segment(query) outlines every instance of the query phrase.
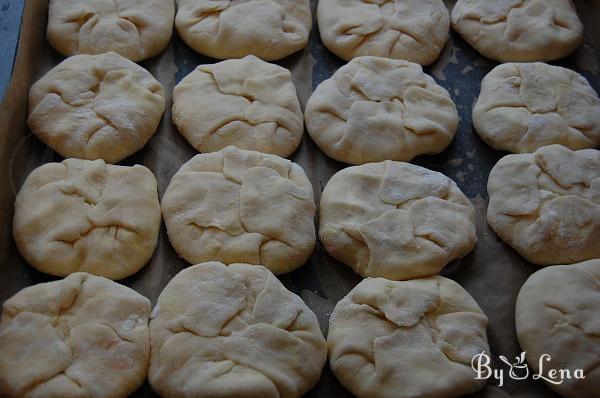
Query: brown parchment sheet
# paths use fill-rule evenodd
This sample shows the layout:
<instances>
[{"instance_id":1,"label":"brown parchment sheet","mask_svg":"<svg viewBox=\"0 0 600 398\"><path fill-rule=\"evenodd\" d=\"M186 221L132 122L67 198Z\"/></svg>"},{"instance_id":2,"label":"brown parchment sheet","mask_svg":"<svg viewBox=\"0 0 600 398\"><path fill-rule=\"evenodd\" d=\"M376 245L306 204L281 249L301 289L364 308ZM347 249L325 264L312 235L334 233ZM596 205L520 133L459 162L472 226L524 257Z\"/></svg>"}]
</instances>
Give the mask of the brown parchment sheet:
<instances>
[{"instance_id":1,"label":"brown parchment sheet","mask_svg":"<svg viewBox=\"0 0 600 398\"><path fill-rule=\"evenodd\" d=\"M520 353L514 329L514 308L518 291L528 276L538 270L501 241L488 226L485 217L487 202L486 184L490 168L504 155L485 145L476 134L471 124L471 110L478 94L481 80L496 64L479 56L454 31L440 59L426 71L448 90L457 104L460 116L460 127L455 141L440 155L419 157L412 162L443 173L456 181L477 209L477 230L479 239L476 249L468 256L447 266L441 274L457 281L473 295L490 319L488 334L495 368L502 368L497 355L513 358ZM23 260L15 246L11 233L14 198L28 174L39 165L63 159L33 136L26 126L28 90L31 84L65 58L51 49L45 38L48 0L27 0L25 6L20 40L13 78L0 109L0 298L1 303L26 286L55 279L36 271ZM165 52L156 58L141 63L163 84L168 95L166 111L158 131L144 149L119 164L144 164L156 174L161 198L173 174L196 153L171 123L171 92L176 83L200 64L217 62L192 51L175 35ZM338 300L345 296L360 280L349 268L335 261L318 245L305 267L279 278L287 288L300 295L318 316L323 333L327 334L329 316ZM323 48L315 22L309 45L306 49L283 60L279 64L290 69L303 107L316 85L328 78L345 63ZM572 68L586 76L596 90L600 92L600 0L574 1L586 28L586 43L572 56L555 64ZM190 265L176 255L162 225L158 248L149 264L137 274L120 282L149 297L154 305L161 290L175 274ZM317 204L324 187L331 176L346 166L326 157L305 134L302 144L292 159L303 167L312 183ZM486 388L471 397L484 398L557 398L541 381L515 381L508 379L501 389L493 379ZM325 398L353 396L340 386L326 365L319 384L305 396ZM138 397L156 397L147 383L133 396ZM317 0L311 0L314 17ZM455 1L445 1L450 9Z\"/></svg>"}]
</instances>

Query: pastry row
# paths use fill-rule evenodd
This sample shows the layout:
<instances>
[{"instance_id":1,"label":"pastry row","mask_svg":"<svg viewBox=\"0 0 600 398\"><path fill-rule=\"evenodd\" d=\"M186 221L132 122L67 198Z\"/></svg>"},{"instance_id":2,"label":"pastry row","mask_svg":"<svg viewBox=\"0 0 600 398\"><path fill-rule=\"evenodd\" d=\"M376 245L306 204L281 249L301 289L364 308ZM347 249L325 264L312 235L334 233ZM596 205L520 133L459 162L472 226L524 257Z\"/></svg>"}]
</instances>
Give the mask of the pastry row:
<instances>
[{"instance_id":1,"label":"pastry row","mask_svg":"<svg viewBox=\"0 0 600 398\"><path fill-rule=\"evenodd\" d=\"M317 17L321 38L327 48L345 61L361 56L375 56L406 60L424 65L430 64L438 58L448 39L450 24L472 46L484 56L502 62L514 61L525 62L554 60L567 56L579 46L583 39L583 27L571 0L509 0L505 1L459 0L450 13L442 0L319 0ZM307 45L312 26L310 0L255 0L243 1L221 0L160 0L50 0L47 38L56 50L67 56L78 54L98 54L114 51L134 61L139 61L158 55L169 44L174 24L184 42L199 53L218 59L241 58L248 55L254 55L266 60L278 60L302 49Z\"/></svg>"},{"instance_id":2,"label":"pastry row","mask_svg":"<svg viewBox=\"0 0 600 398\"><path fill-rule=\"evenodd\" d=\"M363 280L336 305L330 319L326 342L315 315L300 298L286 289L271 272L260 266L209 262L187 268L174 277L162 291L152 312L150 300L124 285L86 273L74 273L64 279L25 288L4 303L0 325L0 394L4 397L128 397L148 378L153 389L164 398L202 397L298 398L317 384L328 356L331 369L341 384L359 398L459 397L480 390L487 382L474 376L473 360L479 355L491 355L487 337L488 319L474 299L458 283L440 276L396 282L380 278ZM597 366L598 332L593 320L599 304L600 259L572 265L553 266L537 272L523 285L516 304L516 332L531 368L548 379L548 386L568 398L595 397L600 389L600 373ZM585 373L575 378L557 377L565 371Z\"/></svg>"},{"instance_id":3,"label":"pastry row","mask_svg":"<svg viewBox=\"0 0 600 398\"><path fill-rule=\"evenodd\" d=\"M314 219L316 209L312 186L303 169L289 160L273 155L227 147L223 151L197 155L182 166L172 179L159 205L156 179L150 170L140 165L129 167L106 164L101 160L68 159L60 163L48 163L34 170L26 180L16 199L13 228L15 241L24 258L39 271L58 276L83 271L113 279L121 279L136 273L150 260L157 244L162 212L170 241L178 254L192 264L214 261L263 265L276 274L287 273L303 265L312 253L316 241ZM386 161L345 168L330 179L321 196L319 238L328 253L364 277L383 277L394 280L403 280L438 274L448 263L468 254L476 245L475 211L471 203L452 180L440 173L404 162ZM531 154L509 155L500 160L490 173L488 221L500 237L531 262L540 265L567 264L600 258L600 151L592 149L574 151L559 145L545 146Z\"/></svg>"},{"instance_id":4,"label":"pastry row","mask_svg":"<svg viewBox=\"0 0 600 398\"><path fill-rule=\"evenodd\" d=\"M308 101L303 115L290 72L286 69L250 56L209 65L200 65L177 85L173 92L173 121L180 132L196 150L203 153L219 151L230 145L285 157L291 156L301 142L305 124L310 136L326 155L344 163L361 164L386 160L409 161L419 155L440 153L451 143L457 132L459 119L456 107L449 93L424 72L419 65L405 61L374 57L357 57L342 67L318 86ZM141 149L156 132L165 108L165 93L161 84L145 69L113 52L99 55L81 55L70 57L55 67L30 88L28 125L36 136L65 158L102 159L109 163L116 163ZM541 63L510 63L497 66L483 80L480 94L473 111L473 123L480 136L495 149L519 153L533 152L546 145L560 144L573 149L596 148L600 143L600 98L584 77L568 69Z\"/></svg>"}]
</instances>

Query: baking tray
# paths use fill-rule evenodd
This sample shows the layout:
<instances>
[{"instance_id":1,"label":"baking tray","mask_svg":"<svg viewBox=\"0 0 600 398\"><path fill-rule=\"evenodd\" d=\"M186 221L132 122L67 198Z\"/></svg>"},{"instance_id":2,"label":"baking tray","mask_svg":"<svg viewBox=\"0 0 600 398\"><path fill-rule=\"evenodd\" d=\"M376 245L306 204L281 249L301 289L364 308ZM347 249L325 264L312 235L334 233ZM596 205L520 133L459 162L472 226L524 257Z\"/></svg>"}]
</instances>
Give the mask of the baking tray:
<instances>
[{"instance_id":1,"label":"baking tray","mask_svg":"<svg viewBox=\"0 0 600 398\"><path fill-rule=\"evenodd\" d=\"M441 274L461 283L478 302L490 319L488 334L493 358L502 355L512 358L520 353L514 329L514 311L516 296L522 284L538 268L527 262L497 237L485 222L487 202L486 184L490 169L504 154L485 145L474 131L471 120L471 111L479 91L481 79L497 64L478 55L453 31L451 37L439 60L425 70L448 90L456 103L460 117L459 131L453 143L440 155L418 157L413 163L441 172L452 178L471 200L477 211L477 230L479 239L476 249L466 257L447 266ZM26 126L28 90L32 83L64 58L51 49L45 38L48 2L43 0L29 0L25 3L18 51L11 83L0 108L0 302L2 302L26 286L56 279L36 271L21 258L12 238L11 227L15 195L29 173L41 164L63 159L34 137ZM361 280L349 268L336 262L318 245L305 267L279 278L287 288L301 296L317 315L323 332L327 333L329 315L338 301ZM144 164L157 175L160 198L174 173L180 166L196 154L195 150L182 138L171 122L171 99L168 98L166 111L158 131L144 149L120 163L125 165ZM321 41L315 23L308 48L277 63L291 70L303 108L315 86L331 76L344 62L326 50ZM586 29L586 43L572 56L554 64L571 68L583 74L596 90L600 91L600 0L581 0L575 2ZM157 249L150 263L137 274L121 282L148 297L154 304L159 293L172 277L190 264L179 258L170 245L163 224ZM163 84L168 95L178 82L199 64L217 62L191 51L175 33L169 47L158 57L141 63ZM324 187L331 176L346 166L326 157L306 135L292 159L303 167L312 183L317 204ZM501 390L491 384L471 398L529 398L558 397L541 382L507 380ZM326 365L320 381L306 397L352 397L335 379ZM147 382L133 397L156 397ZM313 16L318 1L312 0ZM455 1L446 1L450 9ZM495 367L503 366L495 359Z\"/></svg>"}]
</instances>

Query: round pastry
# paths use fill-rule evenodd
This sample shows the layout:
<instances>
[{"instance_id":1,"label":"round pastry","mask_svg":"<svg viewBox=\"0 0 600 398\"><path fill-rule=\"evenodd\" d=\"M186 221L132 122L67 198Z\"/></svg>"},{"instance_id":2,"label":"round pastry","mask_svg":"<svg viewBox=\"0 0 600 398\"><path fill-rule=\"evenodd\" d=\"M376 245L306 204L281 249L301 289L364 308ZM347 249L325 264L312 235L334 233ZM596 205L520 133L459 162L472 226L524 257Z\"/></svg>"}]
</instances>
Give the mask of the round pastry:
<instances>
[{"instance_id":1,"label":"round pastry","mask_svg":"<svg viewBox=\"0 0 600 398\"><path fill-rule=\"evenodd\" d=\"M403 398L424 397L451 398L473 393L485 385L485 380L477 380L471 365L472 358L478 354L489 351L486 331L488 319L473 298L460 285L449 279L437 276L428 278L397 282L380 278L364 280L337 304L330 318L328 340L330 367L340 383L359 398Z\"/></svg>"},{"instance_id":2,"label":"round pastry","mask_svg":"<svg viewBox=\"0 0 600 398\"><path fill-rule=\"evenodd\" d=\"M24 289L4 303L0 328L0 396L4 397L121 398L127 397L142 385L146 377L150 354L148 319L150 315L150 301L130 288L103 278L84 273L75 273L62 280L39 284Z\"/></svg>"},{"instance_id":3,"label":"round pastry","mask_svg":"<svg viewBox=\"0 0 600 398\"><path fill-rule=\"evenodd\" d=\"M458 0L452 10L451 17L452 27L473 47L485 57L501 62L519 62L550 61L565 57L574 51L583 41L583 26L577 15L576 9L571 0L504 0L500 1L478 0Z\"/></svg>"},{"instance_id":4,"label":"round pastry","mask_svg":"<svg viewBox=\"0 0 600 398\"><path fill-rule=\"evenodd\" d=\"M47 35L50 43L56 50L66 56L81 54L100 54L112 51L134 61L141 61L159 54L165 49L169 42L172 34L175 9L174 0L50 0Z\"/></svg>"},{"instance_id":5,"label":"round pastry","mask_svg":"<svg viewBox=\"0 0 600 398\"><path fill-rule=\"evenodd\" d=\"M303 116L290 72L283 67L265 62L254 56L248 56L242 59L227 60L216 64L199 66L176 86L173 93L173 119L176 126L189 143L200 152L216 152L230 145L241 148L288 157L295 151L301 141L304 129Z\"/></svg>"},{"instance_id":6,"label":"round pastry","mask_svg":"<svg viewBox=\"0 0 600 398\"><path fill-rule=\"evenodd\" d=\"M488 182L489 204L487 215L489 224L501 238L529 261L539 265L570 264L600 257L600 151L592 149L573 151L558 144L539 148L535 153L528 154L510 155L501 159L491 171Z\"/></svg>"},{"instance_id":7,"label":"round pastry","mask_svg":"<svg viewBox=\"0 0 600 398\"><path fill-rule=\"evenodd\" d=\"M100 55L78 55L68 58L51 70L31 87L29 95L29 113L28 123L33 133L41 140L65 158L72 157L91 160L102 159L109 163L116 163L142 148L155 132L161 119L165 106L164 90L161 84L145 69L115 53L108 53Z\"/></svg>"},{"instance_id":8,"label":"round pastry","mask_svg":"<svg viewBox=\"0 0 600 398\"><path fill-rule=\"evenodd\" d=\"M449 262L467 255L475 246L477 239L475 227L475 209L453 181L442 174L417 166L400 162L387 161L379 163L346 168L332 177L323 191L320 203L320 222L319 237L328 253L351 268L363 277L382 277L395 280L402 280L437 274Z\"/></svg>"},{"instance_id":9,"label":"round pastry","mask_svg":"<svg viewBox=\"0 0 600 398\"><path fill-rule=\"evenodd\" d=\"M600 258L572 265L553 266L541 270L532 275L523 286L517 298L516 313L516 328L519 342L533 371L537 374L541 371L544 377L553 381L545 384L564 397L573 398L587 398L598 397L600 390L600 368L597 363L600 356L600 324L598 314L600 306ZM565 370L570 373L570 378L564 377L560 372ZM552 377L551 372L559 374Z\"/></svg>"},{"instance_id":10,"label":"round pastry","mask_svg":"<svg viewBox=\"0 0 600 398\"><path fill-rule=\"evenodd\" d=\"M188 46L200 53L218 59L241 58L247 55L255 55L267 61L279 60L304 48L307 44L312 25L312 19L309 0L177 0L178 8L175 23L178 33Z\"/></svg>"},{"instance_id":11,"label":"round pastry","mask_svg":"<svg viewBox=\"0 0 600 398\"><path fill-rule=\"evenodd\" d=\"M131 167L108 165L101 160L91 161L76 159L68 159L60 163L48 163L34 170L28 177L16 198L13 231L15 242L24 258L36 269L55 276L65 276L78 271L83 271L113 279L121 279L136 273L149 261L156 247L161 220L156 179L150 170L138 165Z\"/></svg>"},{"instance_id":12,"label":"round pastry","mask_svg":"<svg viewBox=\"0 0 600 398\"><path fill-rule=\"evenodd\" d=\"M179 255L192 264L210 261L220 261L226 264L241 262L265 266L276 274L289 272L304 264L312 252L316 241L314 222L315 207L312 187L302 168L296 164L277 156L228 147L219 152L197 155L181 167L173 178L162 199L162 210L170 241Z\"/></svg>"},{"instance_id":13,"label":"round pastry","mask_svg":"<svg viewBox=\"0 0 600 398\"><path fill-rule=\"evenodd\" d=\"M339 69L332 77L319 85L307 103L305 114L306 126L311 137L326 155L344 163L359 164L389 160L409 161L420 154L436 154L441 152L452 142L458 127L458 112L448 92L422 71L421 66L405 61L374 57L358 57Z\"/></svg>"},{"instance_id":14,"label":"round pastry","mask_svg":"<svg viewBox=\"0 0 600 398\"><path fill-rule=\"evenodd\" d=\"M297 398L309 391L318 381L327 356L327 347L315 315L298 296L290 292L264 267L245 264L233 264L229 266L214 261L187 268L172 279L159 296L150 324L152 351L149 380L154 390L162 396L172 398L196 397Z\"/></svg>"},{"instance_id":15,"label":"round pastry","mask_svg":"<svg viewBox=\"0 0 600 398\"><path fill-rule=\"evenodd\" d=\"M330 51L346 61L359 56L375 56L402 59L424 65L429 65L437 59L444 47L449 35L450 18L449 13L442 0L319 0L317 13L320 34L323 42Z\"/></svg>"},{"instance_id":16,"label":"round pastry","mask_svg":"<svg viewBox=\"0 0 600 398\"><path fill-rule=\"evenodd\" d=\"M573 149L594 148L600 146L600 100L598 95L583 76L566 68L540 63L507 63L496 67L484 78L480 94L473 112L473 123L478 133L485 142L498 150L520 153L533 152L543 146L554 144L560 144Z\"/></svg>"}]
</instances>

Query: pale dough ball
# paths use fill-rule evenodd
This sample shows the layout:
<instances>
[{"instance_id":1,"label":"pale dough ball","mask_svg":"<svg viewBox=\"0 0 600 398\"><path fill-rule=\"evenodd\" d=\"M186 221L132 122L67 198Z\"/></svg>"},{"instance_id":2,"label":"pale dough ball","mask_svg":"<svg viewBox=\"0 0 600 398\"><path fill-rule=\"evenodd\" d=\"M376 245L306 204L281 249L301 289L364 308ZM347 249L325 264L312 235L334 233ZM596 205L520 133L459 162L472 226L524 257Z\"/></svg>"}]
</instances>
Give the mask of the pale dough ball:
<instances>
[{"instance_id":1,"label":"pale dough ball","mask_svg":"<svg viewBox=\"0 0 600 398\"><path fill-rule=\"evenodd\" d=\"M161 84L145 69L115 53L108 53L100 55L78 55L68 58L51 70L31 87L29 95L29 113L28 124L34 134L41 140L65 158L71 157L91 160L102 159L109 163L116 163L141 149L154 134L160 122L165 106L164 90Z\"/></svg>"},{"instance_id":2,"label":"pale dough ball","mask_svg":"<svg viewBox=\"0 0 600 398\"><path fill-rule=\"evenodd\" d=\"M307 129L311 137L325 154L338 161L353 164L360 164L385 160L409 161L418 155L440 153L450 144L458 129L458 113L449 93L423 72L421 66L406 61L375 57L358 57L339 69L332 77L319 85L307 103L305 117Z\"/></svg>"},{"instance_id":3,"label":"pale dough ball","mask_svg":"<svg viewBox=\"0 0 600 398\"><path fill-rule=\"evenodd\" d=\"M134 61L141 61L159 54L165 49L169 42L172 34L175 9L174 0L50 0L47 35L50 43L56 50L66 56L81 54L100 54L112 51Z\"/></svg>"},{"instance_id":4,"label":"pale dough ball","mask_svg":"<svg viewBox=\"0 0 600 398\"><path fill-rule=\"evenodd\" d=\"M508 63L495 67L483 80L481 91L473 112L473 123L478 133L485 142L498 150L520 153L533 152L543 146L554 144L560 144L573 149L594 148L600 146L600 100L598 95L583 76L566 68L540 63Z\"/></svg>"},{"instance_id":5,"label":"pale dough ball","mask_svg":"<svg viewBox=\"0 0 600 398\"><path fill-rule=\"evenodd\" d=\"M315 206L312 187L302 168L288 160L272 155L228 147L219 152L197 155L181 167L173 178L162 199L162 210L170 241L179 255L192 264L210 261L218 261L228 264L242 262L264 266L276 274L289 272L303 265L312 252L316 241L314 221Z\"/></svg>"},{"instance_id":6,"label":"pale dough ball","mask_svg":"<svg viewBox=\"0 0 600 398\"><path fill-rule=\"evenodd\" d=\"M571 0L458 0L451 13L452 27L474 48L485 57L501 62L517 62L550 61L565 57L574 51L583 41L583 26L577 15L575 7Z\"/></svg>"},{"instance_id":7,"label":"pale dough ball","mask_svg":"<svg viewBox=\"0 0 600 398\"><path fill-rule=\"evenodd\" d=\"M344 298L336 306L330 318L328 340L330 366L337 379L358 398L403 398L426 397L445 398L458 397L475 392L485 386L485 380L476 380L470 362L475 355L489 351L486 331L488 320L476 302L460 285L449 279L438 276L402 282L395 282L380 278L363 280Z\"/></svg>"},{"instance_id":8,"label":"pale dough ball","mask_svg":"<svg viewBox=\"0 0 600 398\"><path fill-rule=\"evenodd\" d=\"M15 241L23 257L36 269L55 276L65 276L78 271L83 271L113 279L121 279L136 273L149 261L156 247L161 220L156 179L150 170L138 165L131 167L108 165L101 160L91 161L76 159L68 159L60 163L48 163L34 170L28 177L16 198L13 231Z\"/></svg>"},{"instance_id":9,"label":"pale dough ball","mask_svg":"<svg viewBox=\"0 0 600 398\"><path fill-rule=\"evenodd\" d=\"M400 162L387 161L381 163L350 167L339 172L332 177L323 191L320 203L320 222L319 237L328 253L351 268L363 277L383 277L395 280L403 280L436 274L451 261L466 256L474 247L477 240L475 225L475 209L453 181L442 174L417 166Z\"/></svg>"},{"instance_id":10,"label":"pale dough ball","mask_svg":"<svg viewBox=\"0 0 600 398\"><path fill-rule=\"evenodd\" d=\"M532 275L523 286L518 296L516 308L516 327L519 342L523 350L527 352L527 360L535 373L539 373L539 363L542 355L547 354L552 359L543 358L543 375L548 378L551 370L569 370L572 378L563 380L562 384L545 383L553 390L565 397L572 398L588 398L597 397L600 392L600 369L598 361L600 357L600 319L598 312L600 305L600 260L596 259L572 265L564 265L545 268ZM572 377L576 369L583 369L585 380L578 380Z\"/></svg>"},{"instance_id":11,"label":"pale dough ball","mask_svg":"<svg viewBox=\"0 0 600 398\"><path fill-rule=\"evenodd\" d=\"M264 267L245 264L233 264L229 266L216 262L209 262L187 268L172 279L159 296L150 324L152 351L149 380L154 390L164 397L175 398L199 397L256 398L297 398L309 391L318 381L327 356L327 347L315 315L298 296L289 291Z\"/></svg>"},{"instance_id":12,"label":"pale dough ball","mask_svg":"<svg viewBox=\"0 0 600 398\"><path fill-rule=\"evenodd\" d=\"M312 19L309 0L177 0L178 8L175 23L178 33L188 46L202 54L218 59L241 58L247 55L254 55L268 61L278 60L302 49L307 45L312 25Z\"/></svg>"},{"instance_id":13,"label":"pale dough ball","mask_svg":"<svg viewBox=\"0 0 600 398\"><path fill-rule=\"evenodd\" d=\"M0 396L4 397L117 398L126 398L142 385L146 377L150 354L150 347L148 323L151 308L150 301L130 288L103 278L84 273L75 273L62 280L39 284L25 288L4 303L0 328Z\"/></svg>"},{"instance_id":14,"label":"pale dough ball","mask_svg":"<svg viewBox=\"0 0 600 398\"><path fill-rule=\"evenodd\" d=\"M600 151L592 149L573 151L558 144L539 148L535 153L506 156L498 162L491 171L488 182L489 204L487 216L490 225L500 237L504 241L511 246L530 262L540 265L569 264L596 258L600 258Z\"/></svg>"},{"instance_id":15,"label":"pale dough ball","mask_svg":"<svg viewBox=\"0 0 600 398\"><path fill-rule=\"evenodd\" d=\"M437 59L444 47L449 35L450 18L449 13L442 0L319 0L317 13L320 34L323 42L330 51L346 61L359 56L375 56L402 59L424 65L429 65Z\"/></svg>"},{"instance_id":16,"label":"pale dough ball","mask_svg":"<svg viewBox=\"0 0 600 398\"><path fill-rule=\"evenodd\" d=\"M199 66L176 86L173 93L173 119L176 126L189 143L200 152L215 152L232 145L242 149L254 150L286 157L290 156L300 144L304 129L303 116L290 72L283 67L265 62L254 56L248 56L242 59L227 60L216 64Z\"/></svg>"}]
</instances>

